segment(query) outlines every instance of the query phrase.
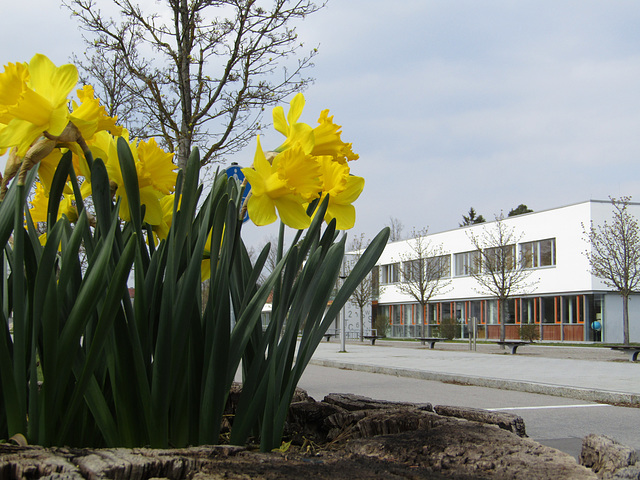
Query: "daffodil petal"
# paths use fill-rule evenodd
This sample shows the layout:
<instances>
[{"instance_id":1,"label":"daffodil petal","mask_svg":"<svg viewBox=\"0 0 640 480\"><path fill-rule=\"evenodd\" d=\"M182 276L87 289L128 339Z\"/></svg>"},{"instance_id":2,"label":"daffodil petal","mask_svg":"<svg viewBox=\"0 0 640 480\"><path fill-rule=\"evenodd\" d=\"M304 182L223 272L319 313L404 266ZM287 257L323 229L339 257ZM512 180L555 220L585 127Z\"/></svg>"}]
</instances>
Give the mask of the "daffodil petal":
<instances>
[{"instance_id":1,"label":"daffodil petal","mask_svg":"<svg viewBox=\"0 0 640 480\"><path fill-rule=\"evenodd\" d=\"M203 282L209 279L211 274L211 263L210 259L204 259L201 263L201 282Z\"/></svg>"},{"instance_id":2,"label":"daffodil petal","mask_svg":"<svg viewBox=\"0 0 640 480\"><path fill-rule=\"evenodd\" d=\"M350 204L354 202L360 195L364 188L365 180L363 177L355 176L347 176L346 187L343 191L336 195L336 202L343 204Z\"/></svg>"},{"instance_id":3,"label":"daffodil petal","mask_svg":"<svg viewBox=\"0 0 640 480\"><path fill-rule=\"evenodd\" d=\"M264 176L271 174L271 165L267 159L261 146L260 138L261 137L257 136L257 142L256 151L254 155L253 169L261 175Z\"/></svg>"},{"instance_id":4,"label":"daffodil petal","mask_svg":"<svg viewBox=\"0 0 640 480\"><path fill-rule=\"evenodd\" d=\"M159 198L159 192L151 187L151 186L140 189L140 203L145 206L145 210L144 221L151 225L157 225L161 223L163 219L163 213Z\"/></svg>"},{"instance_id":5,"label":"daffodil petal","mask_svg":"<svg viewBox=\"0 0 640 480\"><path fill-rule=\"evenodd\" d=\"M336 204L331 204L328 208L325 216L325 220L328 224L334 217L336 220L336 229L341 230L347 230L353 228L355 223L356 215L355 207L350 204L346 205Z\"/></svg>"},{"instance_id":6,"label":"daffodil petal","mask_svg":"<svg viewBox=\"0 0 640 480\"><path fill-rule=\"evenodd\" d=\"M251 196L248 201L247 210L250 219L258 226L271 224L277 220L277 216L274 204L267 196Z\"/></svg>"},{"instance_id":7,"label":"daffodil petal","mask_svg":"<svg viewBox=\"0 0 640 480\"><path fill-rule=\"evenodd\" d=\"M265 183L262 176L261 176L254 170L250 168L246 168L241 170L242 171L247 181L251 186L251 190L253 194L259 196L264 194L265 190Z\"/></svg>"},{"instance_id":8,"label":"daffodil petal","mask_svg":"<svg viewBox=\"0 0 640 480\"><path fill-rule=\"evenodd\" d=\"M273 109L272 113L273 119L273 125L276 130L286 136L288 135L289 128L284 114L284 110L282 106L278 106Z\"/></svg>"},{"instance_id":9,"label":"daffodil petal","mask_svg":"<svg viewBox=\"0 0 640 480\"><path fill-rule=\"evenodd\" d=\"M289 125L294 125L300 117L304 108L305 104L305 99L302 93L297 93L294 97L290 103L289 111L287 117Z\"/></svg>"},{"instance_id":10,"label":"daffodil petal","mask_svg":"<svg viewBox=\"0 0 640 480\"><path fill-rule=\"evenodd\" d=\"M288 226L295 229L304 229L310 226L311 220L302 204L296 199L289 197L280 197L274 201L276 207L283 223Z\"/></svg>"},{"instance_id":11,"label":"daffodil petal","mask_svg":"<svg viewBox=\"0 0 640 480\"><path fill-rule=\"evenodd\" d=\"M0 147L7 147L18 146L17 154L19 158L24 156L33 142L43 134L41 127L24 120L14 119L0 133Z\"/></svg>"},{"instance_id":12,"label":"daffodil petal","mask_svg":"<svg viewBox=\"0 0 640 480\"><path fill-rule=\"evenodd\" d=\"M78 72L76 67L71 64L67 64L57 67L44 55L40 54L36 54L29 63L30 82L36 92L46 98L56 107L61 104L65 104L69 93L77 83L78 79Z\"/></svg>"},{"instance_id":13,"label":"daffodil petal","mask_svg":"<svg viewBox=\"0 0 640 480\"><path fill-rule=\"evenodd\" d=\"M62 152L58 149L54 149L48 156L41 160L38 172L38 175L47 192L50 190L52 181L56 170L62 156Z\"/></svg>"}]
</instances>

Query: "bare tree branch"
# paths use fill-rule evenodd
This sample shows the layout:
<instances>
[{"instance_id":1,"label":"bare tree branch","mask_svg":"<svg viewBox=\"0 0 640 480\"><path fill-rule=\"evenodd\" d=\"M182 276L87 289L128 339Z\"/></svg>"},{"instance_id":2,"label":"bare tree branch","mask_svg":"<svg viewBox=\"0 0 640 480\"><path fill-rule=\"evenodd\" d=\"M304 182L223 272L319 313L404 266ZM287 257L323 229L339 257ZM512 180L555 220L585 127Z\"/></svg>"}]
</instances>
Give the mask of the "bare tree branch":
<instances>
[{"instance_id":1,"label":"bare tree branch","mask_svg":"<svg viewBox=\"0 0 640 480\"><path fill-rule=\"evenodd\" d=\"M483 228L482 234L478 235L469 232L468 236L477 253L475 257L477 264L470 271L471 276L478 282L478 293L496 297L499 303L500 310L500 340L505 341L505 323L508 317L508 301L512 296L530 293L534 285L529 279L531 271L524 268L525 262L518 259L516 249L522 235L517 235L514 228L508 227L504 221L504 214L495 217L494 224Z\"/></svg>"},{"instance_id":2,"label":"bare tree branch","mask_svg":"<svg viewBox=\"0 0 640 480\"><path fill-rule=\"evenodd\" d=\"M379 288L373 272L364 278L360 284L354 291L348 301L359 309L359 339L363 342L364 334L364 308L373 301L378 293ZM349 245L349 254L345 255L344 266L344 273L348 276L351 272L364 253L371 240L365 239L364 234L353 238ZM377 274L377 270L373 271Z\"/></svg>"},{"instance_id":3,"label":"bare tree branch","mask_svg":"<svg viewBox=\"0 0 640 480\"><path fill-rule=\"evenodd\" d=\"M390 235L388 241L389 243L402 240L403 238L402 231L404 230L404 226L401 220L397 218L392 216L393 217L389 217L389 222L385 225L390 228Z\"/></svg>"},{"instance_id":4,"label":"bare tree branch","mask_svg":"<svg viewBox=\"0 0 640 480\"><path fill-rule=\"evenodd\" d=\"M452 282L449 278L451 274L451 265L450 255L446 253L441 245L434 245L427 237L428 229L413 230L411 239L407 241L408 250L398 258L402 262L403 274L402 281L397 284L397 289L401 292L414 298L421 307L420 319L422 327L422 336L425 337L424 326L424 317L427 305L431 298L444 290ZM428 330L425 335L431 336Z\"/></svg>"},{"instance_id":5,"label":"bare tree branch","mask_svg":"<svg viewBox=\"0 0 640 480\"><path fill-rule=\"evenodd\" d=\"M146 12L131 0L63 0L63 4L72 11L86 35L87 50L84 61L78 64L85 77L96 83L100 94L112 92L114 111L129 129L144 137L159 136L168 150L175 151L178 165L184 167L191 148L200 147L202 165L220 160L223 156L242 149L261 128L261 114L265 107L279 102L292 93L303 90L312 79L302 76L318 49L312 49L304 57L298 54L302 46L293 24L324 7L309 0L273 0L269 3L250 0L161 0L171 18L166 18L157 12ZM119 14L116 18L109 17L98 8L100 4L114 6ZM116 66L118 73L115 77L107 78L100 72ZM134 105L127 110L125 102L130 102Z\"/></svg>"}]
</instances>

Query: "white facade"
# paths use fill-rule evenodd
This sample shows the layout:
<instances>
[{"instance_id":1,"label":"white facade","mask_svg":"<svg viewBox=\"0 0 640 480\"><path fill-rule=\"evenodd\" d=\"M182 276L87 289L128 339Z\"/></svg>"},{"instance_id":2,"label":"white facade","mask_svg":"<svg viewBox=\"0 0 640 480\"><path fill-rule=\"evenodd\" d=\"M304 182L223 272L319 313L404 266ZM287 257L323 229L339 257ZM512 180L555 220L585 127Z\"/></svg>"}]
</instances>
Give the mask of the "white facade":
<instances>
[{"instance_id":1,"label":"white facade","mask_svg":"<svg viewBox=\"0 0 640 480\"><path fill-rule=\"evenodd\" d=\"M527 248L540 253L537 264L530 266L525 290L515 294L515 301L511 307L515 315L505 323L512 330L508 337L515 338L520 325L527 323L540 324L540 332L543 340L557 340L622 342L622 298L590 273L588 258L584 253L590 248L584 233L591 223L598 225L612 217L611 201L597 201L593 200L563 207L505 218L502 223L512 231L518 241L515 249L517 258L521 257L522 248ZM491 326L499 323L500 319L495 317L496 303L491 294L483 290L474 277L464 274L462 253L476 250L470 236L480 237L496 228L495 221L432 234L425 237L431 246L441 246L450 261L449 285L441 292L430 299L428 311L421 315L415 298L399 290L398 285L402 280L402 264L411 256L413 239L391 243L385 249L378 262L380 290L374 315L387 314L397 336L418 336L425 334L421 323L436 325L446 314L465 326L471 316L487 327L483 330L486 338L494 338L497 330ZM630 301L630 341L640 341L640 313L636 307L640 299L632 297ZM628 212L640 218L640 203L631 203ZM602 330L592 330L592 323L599 320Z\"/></svg>"}]
</instances>

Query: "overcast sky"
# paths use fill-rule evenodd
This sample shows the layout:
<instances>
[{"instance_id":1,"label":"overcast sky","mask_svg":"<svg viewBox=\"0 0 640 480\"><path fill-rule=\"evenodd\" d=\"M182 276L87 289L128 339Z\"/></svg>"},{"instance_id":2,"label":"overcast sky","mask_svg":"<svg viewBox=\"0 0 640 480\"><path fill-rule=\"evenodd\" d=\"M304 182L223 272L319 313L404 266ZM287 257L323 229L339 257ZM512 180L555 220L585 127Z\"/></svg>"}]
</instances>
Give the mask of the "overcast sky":
<instances>
[{"instance_id":1,"label":"overcast sky","mask_svg":"<svg viewBox=\"0 0 640 480\"><path fill-rule=\"evenodd\" d=\"M330 108L336 123L343 125L343 140L351 142L360 159L351 163L352 173L366 177L365 190L356 204L357 222L353 232L372 236L394 216L405 225L405 233L425 227L434 232L455 228L471 205L488 219L523 203L536 211L588 200L631 195L640 200L640 67L640 2L575 0L421 0L329 0L329 6L296 25L301 39L308 48L320 45L312 74L316 81L305 93L308 103L301 120L314 125L322 108ZM25 0L4 6L0 22L0 55L3 65L10 61L28 61L35 52L47 54L56 64L67 63L72 52L82 52L80 33L67 11L58 7L55 0ZM246 166L253 160L253 144L233 159ZM267 135L262 146L275 146L281 142L277 135ZM268 232L259 229L249 235L255 239Z\"/></svg>"}]
</instances>

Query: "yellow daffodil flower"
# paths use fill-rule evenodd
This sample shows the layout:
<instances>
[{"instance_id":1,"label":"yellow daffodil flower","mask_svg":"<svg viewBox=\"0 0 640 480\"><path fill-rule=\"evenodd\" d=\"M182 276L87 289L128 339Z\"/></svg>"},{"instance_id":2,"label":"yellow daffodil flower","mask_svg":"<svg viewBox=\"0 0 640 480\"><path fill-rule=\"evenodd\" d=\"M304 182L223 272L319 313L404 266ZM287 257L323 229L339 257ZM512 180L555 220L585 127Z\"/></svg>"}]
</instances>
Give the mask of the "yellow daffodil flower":
<instances>
[{"instance_id":1,"label":"yellow daffodil flower","mask_svg":"<svg viewBox=\"0 0 640 480\"><path fill-rule=\"evenodd\" d=\"M28 63L10 63L4 66L4 70L0 75L0 123L2 123L4 128L15 117L10 112L11 107L17 104L23 92L27 88L26 86L29 79Z\"/></svg>"},{"instance_id":2,"label":"yellow daffodil flower","mask_svg":"<svg viewBox=\"0 0 640 480\"><path fill-rule=\"evenodd\" d=\"M47 194L50 190L55 172L62 157L62 153L60 149L54 149L48 155L39 162L38 174L40 181L43 185Z\"/></svg>"},{"instance_id":3,"label":"yellow daffodil flower","mask_svg":"<svg viewBox=\"0 0 640 480\"><path fill-rule=\"evenodd\" d=\"M329 204L325 216L325 220L327 223L336 218L336 228L339 230L347 230L354 226L356 217L355 210L352 204L360 195L364 187L364 178L356 176L350 175L350 170L347 164L334 161L330 156L318 157L321 165L323 188L322 198L328 194L329 196Z\"/></svg>"},{"instance_id":4,"label":"yellow daffodil flower","mask_svg":"<svg viewBox=\"0 0 640 480\"><path fill-rule=\"evenodd\" d=\"M168 154L158 147L154 139L147 142L129 142L132 154L134 158L137 173L141 204L146 206L144 221L152 226L162 224L164 215L160 200L164 196L175 189L175 181L178 175L173 171L177 168L172 162L173 154ZM119 213L121 218L126 221L131 221L128 201L117 155L110 156L105 164L111 182L115 187L115 196L122 199ZM126 130L122 135L127 138Z\"/></svg>"},{"instance_id":5,"label":"yellow daffodil flower","mask_svg":"<svg viewBox=\"0 0 640 480\"><path fill-rule=\"evenodd\" d=\"M163 196L160 200L160 204L162 212L162 219L160 223L152 226L152 230L157 236L159 240L163 240L167 238L172 223L173 215L173 207L175 198L174 194Z\"/></svg>"},{"instance_id":6,"label":"yellow daffodil flower","mask_svg":"<svg viewBox=\"0 0 640 480\"><path fill-rule=\"evenodd\" d=\"M273 123L275 129L287 137L284 143L274 150L277 152L282 152L286 150L296 143L300 145L305 153L310 153L314 145L314 136L312 127L304 123L297 123L305 104L305 100L303 94L299 93L290 101L290 108L285 120L284 110L282 106L278 106L273 109Z\"/></svg>"},{"instance_id":7,"label":"yellow daffodil flower","mask_svg":"<svg viewBox=\"0 0 640 480\"><path fill-rule=\"evenodd\" d=\"M295 229L303 229L308 227L310 223L310 218L306 213L304 205L317 197L321 189L318 163L304 153L301 147L297 144L274 158L272 164L267 160L263 151L258 137L257 146L254 161L253 168L245 168L241 170L252 187L247 203L247 210L250 218L257 225L266 225L272 223L278 218L277 211L283 223Z\"/></svg>"},{"instance_id":8,"label":"yellow daffodil flower","mask_svg":"<svg viewBox=\"0 0 640 480\"><path fill-rule=\"evenodd\" d=\"M100 159L104 162L109 174L111 165L114 165L118 172L120 172L117 154L117 146L116 141L112 135L103 129L95 133L92 138L87 141L87 145L94 159ZM85 178L81 185L81 193L84 199L92 194L91 181L91 173L84 155L74 152L72 159L74 169L79 175Z\"/></svg>"},{"instance_id":9,"label":"yellow daffodil flower","mask_svg":"<svg viewBox=\"0 0 640 480\"><path fill-rule=\"evenodd\" d=\"M340 130L342 127L333 123L333 116L328 117L329 109L322 111L318 122L320 125L314 129L314 146L311 152L312 155L319 156L329 155L333 157L341 163L347 161L356 160L360 157L352 151L352 144L343 142L340 137L342 132Z\"/></svg>"},{"instance_id":10,"label":"yellow daffodil flower","mask_svg":"<svg viewBox=\"0 0 640 480\"><path fill-rule=\"evenodd\" d=\"M148 181L155 189L166 195L174 191L177 178L176 166L172 161L174 154L165 152L157 144L153 137L148 142L142 141L138 143L136 151L137 155L137 160L136 167L138 174L139 182L144 182Z\"/></svg>"},{"instance_id":11,"label":"yellow daffodil flower","mask_svg":"<svg viewBox=\"0 0 640 480\"><path fill-rule=\"evenodd\" d=\"M90 85L85 85L82 89L78 89L76 92L81 103L79 106L74 100L73 105L73 110L70 116L70 120L79 130L85 141L89 141L97 131L108 131L115 136L121 136L123 128L115 124L118 117L109 117L104 106L100 104L99 99L95 98L94 88Z\"/></svg>"},{"instance_id":12,"label":"yellow daffodil flower","mask_svg":"<svg viewBox=\"0 0 640 480\"><path fill-rule=\"evenodd\" d=\"M319 126L313 128L305 123L298 122L305 104L304 96L299 92L291 101L289 111L286 118L282 106L273 108L273 120L275 129L287 137L284 143L277 148L275 152L282 152L289 148L296 143L300 145L305 153L315 156L329 155L341 162L356 160L360 157L352 151L352 144L341 141L341 126L333 123L333 116L329 117L329 109L323 110L318 120Z\"/></svg>"},{"instance_id":13,"label":"yellow daffodil flower","mask_svg":"<svg viewBox=\"0 0 640 480\"><path fill-rule=\"evenodd\" d=\"M0 91L9 92L3 95L2 122L11 117L6 127L0 131L0 147L17 147L17 157L24 157L34 141L46 133L54 137L60 135L68 124L69 114L67 104L67 97L78 81L78 72L74 65L68 64L57 67L44 55L36 54L28 64L28 80L18 67L5 67L6 76L0 77Z\"/></svg>"},{"instance_id":14,"label":"yellow daffodil flower","mask_svg":"<svg viewBox=\"0 0 640 480\"><path fill-rule=\"evenodd\" d=\"M201 263L201 283L209 279L211 274L211 255L210 248L212 239L212 235L213 229L210 229L205 244L203 255L203 259ZM217 255L216 256L216 262L217 260Z\"/></svg>"},{"instance_id":15,"label":"yellow daffodil flower","mask_svg":"<svg viewBox=\"0 0 640 480\"><path fill-rule=\"evenodd\" d=\"M29 210L34 223L47 222L49 195L42 183L37 182L34 197L31 202L32 208ZM76 222L78 218L77 210L74 204L74 198L71 185L66 184L58 210L57 219L65 215L70 222Z\"/></svg>"}]
</instances>

